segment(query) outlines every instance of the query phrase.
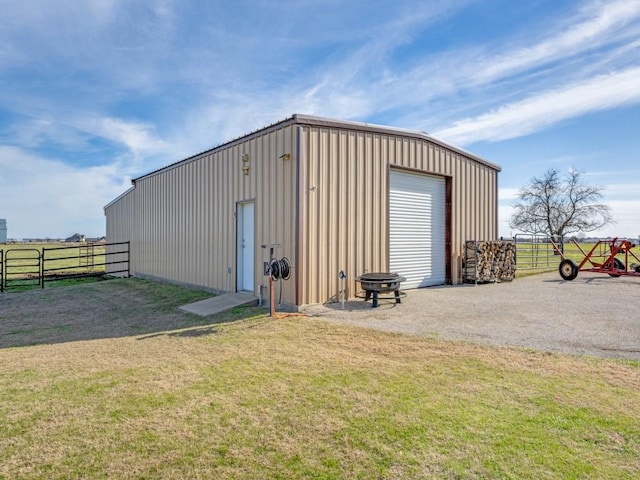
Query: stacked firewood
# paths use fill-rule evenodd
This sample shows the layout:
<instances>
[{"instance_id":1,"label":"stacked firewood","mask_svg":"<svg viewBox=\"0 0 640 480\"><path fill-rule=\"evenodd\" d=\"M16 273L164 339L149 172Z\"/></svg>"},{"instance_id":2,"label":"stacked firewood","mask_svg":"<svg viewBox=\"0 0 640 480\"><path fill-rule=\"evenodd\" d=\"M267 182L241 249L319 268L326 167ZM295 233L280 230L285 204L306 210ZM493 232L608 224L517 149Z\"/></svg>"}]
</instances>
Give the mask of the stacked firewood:
<instances>
[{"instance_id":1,"label":"stacked firewood","mask_svg":"<svg viewBox=\"0 0 640 480\"><path fill-rule=\"evenodd\" d=\"M492 282L509 281L514 278L516 269L516 249L514 241L466 241L465 248L464 267L465 281L471 281L481 283Z\"/></svg>"}]
</instances>

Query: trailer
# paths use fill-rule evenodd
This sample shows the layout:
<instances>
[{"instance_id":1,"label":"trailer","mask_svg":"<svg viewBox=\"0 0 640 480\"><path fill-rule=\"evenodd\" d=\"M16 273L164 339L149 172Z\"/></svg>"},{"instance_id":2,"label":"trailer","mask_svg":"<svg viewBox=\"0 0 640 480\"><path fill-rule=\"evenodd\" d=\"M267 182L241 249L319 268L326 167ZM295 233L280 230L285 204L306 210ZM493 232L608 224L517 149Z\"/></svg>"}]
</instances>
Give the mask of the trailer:
<instances>
[{"instance_id":1,"label":"trailer","mask_svg":"<svg viewBox=\"0 0 640 480\"><path fill-rule=\"evenodd\" d=\"M579 263L566 256L564 249L550 239L556 252L562 259L559 266L560 276L565 280L572 280L576 278L579 272L590 272L607 274L612 277L629 276L640 277L640 258L631 250L637 246L626 239L615 238L599 240L587 253L575 239L570 240L578 249L582 257Z\"/></svg>"}]
</instances>

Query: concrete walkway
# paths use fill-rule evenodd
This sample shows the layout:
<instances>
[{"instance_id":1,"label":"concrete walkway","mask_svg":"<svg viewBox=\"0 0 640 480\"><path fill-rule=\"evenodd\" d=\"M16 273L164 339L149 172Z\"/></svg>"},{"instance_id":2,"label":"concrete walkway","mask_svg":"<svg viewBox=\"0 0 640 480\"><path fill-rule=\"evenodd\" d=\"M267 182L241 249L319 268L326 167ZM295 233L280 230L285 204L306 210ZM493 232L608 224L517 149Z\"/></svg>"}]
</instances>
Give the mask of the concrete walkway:
<instances>
[{"instance_id":1,"label":"concrete walkway","mask_svg":"<svg viewBox=\"0 0 640 480\"><path fill-rule=\"evenodd\" d=\"M223 312L239 306L252 305L257 305L259 299L247 293L228 293L178 307L181 310L201 316L207 316Z\"/></svg>"}]
</instances>

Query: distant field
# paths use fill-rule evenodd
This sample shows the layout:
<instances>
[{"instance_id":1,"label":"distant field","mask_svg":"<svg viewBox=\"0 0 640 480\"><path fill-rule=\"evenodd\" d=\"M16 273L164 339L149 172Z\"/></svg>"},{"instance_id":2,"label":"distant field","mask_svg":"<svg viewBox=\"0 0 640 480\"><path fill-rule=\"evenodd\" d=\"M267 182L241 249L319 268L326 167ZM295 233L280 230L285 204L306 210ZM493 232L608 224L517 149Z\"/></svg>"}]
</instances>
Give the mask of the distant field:
<instances>
[{"instance_id":1,"label":"distant field","mask_svg":"<svg viewBox=\"0 0 640 480\"><path fill-rule=\"evenodd\" d=\"M18 283L22 285L31 281L36 282L43 265L45 277L52 277L58 275L73 275L105 272L105 246L77 243L25 243L0 245L0 249L4 263L5 287Z\"/></svg>"}]
</instances>

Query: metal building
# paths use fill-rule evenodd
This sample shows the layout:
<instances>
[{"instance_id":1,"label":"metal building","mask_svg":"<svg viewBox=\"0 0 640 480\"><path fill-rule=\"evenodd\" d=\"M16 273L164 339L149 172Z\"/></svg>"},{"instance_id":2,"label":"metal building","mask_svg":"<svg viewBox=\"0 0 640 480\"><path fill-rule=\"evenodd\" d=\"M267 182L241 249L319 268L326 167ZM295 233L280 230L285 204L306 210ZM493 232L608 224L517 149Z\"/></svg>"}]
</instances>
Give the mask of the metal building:
<instances>
[{"instance_id":1,"label":"metal building","mask_svg":"<svg viewBox=\"0 0 640 480\"><path fill-rule=\"evenodd\" d=\"M209 288L215 291L247 291L256 294L268 283L263 273L263 262L269 260L269 250L261 246L278 244L275 255L288 257L293 265L291 280L282 283L282 302L293 307L338 299L342 288L339 272L347 273L347 295L352 298L359 289L354 277L366 272L396 272L408 278L402 289L461 282L461 259L465 240L496 240L498 228L498 175L500 167L422 132L297 114L285 120L133 180L133 187L105 207L108 242L131 241L131 274Z\"/></svg>"}]
</instances>

